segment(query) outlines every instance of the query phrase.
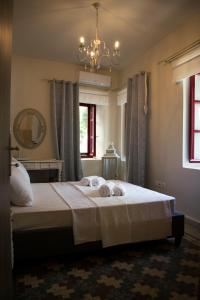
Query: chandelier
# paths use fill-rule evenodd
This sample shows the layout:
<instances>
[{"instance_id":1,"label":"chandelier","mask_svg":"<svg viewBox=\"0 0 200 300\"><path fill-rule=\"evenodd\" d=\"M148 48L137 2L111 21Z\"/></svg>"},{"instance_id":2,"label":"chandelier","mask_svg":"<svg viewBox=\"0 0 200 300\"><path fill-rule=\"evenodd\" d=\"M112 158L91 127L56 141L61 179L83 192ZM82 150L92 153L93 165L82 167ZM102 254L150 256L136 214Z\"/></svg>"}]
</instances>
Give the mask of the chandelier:
<instances>
[{"instance_id":1,"label":"chandelier","mask_svg":"<svg viewBox=\"0 0 200 300\"><path fill-rule=\"evenodd\" d=\"M101 40L99 36L99 9L100 5L97 1L91 5L95 8L96 12L96 32L95 39L90 41L90 44L86 45L84 37L80 37L79 52L79 58L80 62L84 64L85 68L85 70L89 69L91 71L98 71L103 65L103 68L109 68L110 72L111 72L112 67L119 64L120 51L119 48L119 41L115 41L114 46L115 47L111 50L107 47L105 41Z\"/></svg>"}]
</instances>

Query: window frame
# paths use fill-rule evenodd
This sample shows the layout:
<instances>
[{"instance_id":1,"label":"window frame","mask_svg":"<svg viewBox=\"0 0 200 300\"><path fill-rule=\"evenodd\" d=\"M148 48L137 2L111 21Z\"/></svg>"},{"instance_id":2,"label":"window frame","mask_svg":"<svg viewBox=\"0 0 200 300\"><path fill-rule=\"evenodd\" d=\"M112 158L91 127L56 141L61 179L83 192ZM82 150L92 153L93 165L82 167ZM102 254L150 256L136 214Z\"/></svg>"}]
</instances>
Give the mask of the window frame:
<instances>
[{"instance_id":1,"label":"window frame","mask_svg":"<svg viewBox=\"0 0 200 300\"><path fill-rule=\"evenodd\" d=\"M195 75L200 75L200 73L199 73L190 77L190 118L189 139L189 161L192 163L200 163L200 160L194 158L194 155L195 133L200 133L200 130L195 129L195 105L198 103L200 106L200 100L196 100L195 97Z\"/></svg>"},{"instance_id":2,"label":"window frame","mask_svg":"<svg viewBox=\"0 0 200 300\"><path fill-rule=\"evenodd\" d=\"M92 158L96 156L96 105L94 104L83 103L79 103L79 107L87 107L88 109L88 127L87 148L87 152L85 153L79 153L81 154L81 158Z\"/></svg>"}]
</instances>

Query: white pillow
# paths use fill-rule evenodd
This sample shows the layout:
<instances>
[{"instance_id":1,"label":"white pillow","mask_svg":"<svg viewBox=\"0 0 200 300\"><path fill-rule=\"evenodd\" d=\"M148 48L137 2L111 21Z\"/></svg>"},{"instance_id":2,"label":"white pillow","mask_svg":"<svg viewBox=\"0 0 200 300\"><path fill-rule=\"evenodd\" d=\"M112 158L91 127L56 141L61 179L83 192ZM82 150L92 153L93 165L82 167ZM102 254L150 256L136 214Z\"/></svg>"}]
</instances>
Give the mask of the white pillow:
<instances>
[{"instance_id":1,"label":"white pillow","mask_svg":"<svg viewBox=\"0 0 200 300\"><path fill-rule=\"evenodd\" d=\"M11 194L11 202L13 205L20 206L32 206L33 198L33 194L29 178L22 172L19 167L14 167L16 166L12 167L12 170L10 178Z\"/></svg>"},{"instance_id":2,"label":"white pillow","mask_svg":"<svg viewBox=\"0 0 200 300\"><path fill-rule=\"evenodd\" d=\"M30 183L30 177L28 173L23 164L13 157L12 156L12 168L16 167L17 166L13 166L13 164L17 164L18 166L17 165L18 170L19 170L26 176Z\"/></svg>"}]
</instances>

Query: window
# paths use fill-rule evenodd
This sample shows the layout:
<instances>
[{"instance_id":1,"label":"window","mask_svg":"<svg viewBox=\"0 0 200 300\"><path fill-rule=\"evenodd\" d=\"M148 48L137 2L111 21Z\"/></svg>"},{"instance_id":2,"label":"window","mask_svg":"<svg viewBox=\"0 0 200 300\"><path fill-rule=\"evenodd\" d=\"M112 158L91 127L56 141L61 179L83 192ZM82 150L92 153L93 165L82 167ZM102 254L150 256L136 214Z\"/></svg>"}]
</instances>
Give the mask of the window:
<instances>
[{"instance_id":1,"label":"window","mask_svg":"<svg viewBox=\"0 0 200 300\"><path fill-rule=\"evenodd\" d=\"M126 119L127 101L127 88L124 88L124 89L118 92L117 97L117 103L120 108L120 126L119 131L120 133L119 138L120 152L121 160L124 161L125 159L125 139L126 123Z\"/></svg>"},{"instance_id":2,"label":"window","mask_svg":"<svg viewBox=\"0 0 200 300\"><path fill-rule=\"evenodd\" d=\"M94 157L96 154L96 105L92 104L86 104L80 103L79 106L80 126L80 147L81 157Z\"/></svg>"},{"instance_id":3,"label":"window","mask_svg":"<svg viewBox=\"0 0 200 300\"><path fill-rule=\"evenodd\" d=\"M120 144L120 148L121 156L122 160L125 160L125 140L126 124L126 117L127 103L125 103L121 105L121 127Z\"/></svg>"},{"instance_id":4,"label":"window","mask_svg":"<svg viewBox=\"0 0 200 300\"><path fill-rule=\"evenodd\" d=\"M193 75L195 76L190 77L190 162L196 162L200 163L200 74Z\"/></svg>"}]
</instances>

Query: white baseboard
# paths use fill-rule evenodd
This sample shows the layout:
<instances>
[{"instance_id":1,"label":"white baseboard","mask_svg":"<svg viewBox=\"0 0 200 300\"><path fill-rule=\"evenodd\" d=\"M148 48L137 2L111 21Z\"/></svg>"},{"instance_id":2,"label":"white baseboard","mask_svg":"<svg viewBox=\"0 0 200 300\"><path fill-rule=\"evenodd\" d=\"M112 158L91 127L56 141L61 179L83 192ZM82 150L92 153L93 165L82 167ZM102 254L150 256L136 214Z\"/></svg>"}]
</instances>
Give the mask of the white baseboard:
<instances>
[{"instance_id":1,"label":"white baseboard","mask_svg":"<svg viewBox=\"0 0 200 300\"><path fill-rule=\"evenodd\" d=\"M186 215L185 218L185 224L191 225L192 226L200 230L200 221L197 220Z\"/></svg>"},{"instance_id":2,"label":"white baseboard","mask_svg":"<svg viewBox=\"0 0 200 300\"><path fill-rule=\"evenodd\" d=\"M197 244L200 245L200 222L194 219L187 216L185 216L185 237Z\"/></svg>"}]
</instances>

